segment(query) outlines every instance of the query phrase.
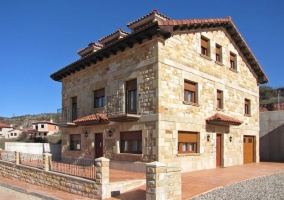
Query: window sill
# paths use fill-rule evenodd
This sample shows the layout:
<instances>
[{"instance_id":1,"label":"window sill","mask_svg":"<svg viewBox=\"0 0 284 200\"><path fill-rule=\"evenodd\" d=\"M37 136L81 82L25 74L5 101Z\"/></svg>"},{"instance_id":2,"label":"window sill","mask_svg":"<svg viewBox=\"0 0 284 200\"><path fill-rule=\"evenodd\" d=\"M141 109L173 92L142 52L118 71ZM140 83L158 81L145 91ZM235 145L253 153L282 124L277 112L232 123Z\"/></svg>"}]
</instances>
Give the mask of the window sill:
<instances>
[{"instance_id":1,"label":"window sill","mask_svg":"<svg viewBox=\"0 0 284 200\"><path fill-rule=\"evenodd\" d=\"M210 61L212 61L212 59L210 57L203 54L200 54L200 56Z\"/></svg>"},{"instance_id":2,"label":"window sill","mask_svg":"<svg viewBox=\"0 0 284 200\"><path fill-rule=\"evenodd\" d=\"M220 108L216 108L217 112L218 111L224 112L225 110Z\"/></svg>"},{"instance_id":3,"label":"window sill","mask_svg":"<svg viewBox=\"0 0 284 200\"><path fill-rule=\"evenodd\" d=\"M230 68L228 69L234 72L237 73L239 72L235 69Z\"/></svg>"},{"instance_id":4,"label":"window sill","mask_svg":"<svg viewBox=\"0 0 284 200\"><path fill-rule=\"evenodd\" d=\"M187 101L183 101L183 104L188 105L190 105L198 107L201 106L197 103L195 103Z\"/></svg>"},{"instance_id":5,"label":"window sill","mask_svg":"<svg viewBox=\"0 0 284 200\"><path fill-rule=\"evenodd\" d=\"M249 114L244 114L244 116L251 117L253 115Z\"/></svg>"},{"instance_id":6,"label":"window sill","mask_svg":"<svg viewBox=\"0 0 284 200\"><path fill-rule=\"evenodd\" d=\"M219 65L224 66L224 64L218 61L215 61L215 63Z\"/></svg>"},{"instance_id":7,"label":"window sill","mask_svg":"<svg viewBox=\"0 0 284 200\"><path fill-rule=\"evenodd\" d=\"M194 156L199 156L203 154L200 153L184 153L180 154L176 154L177 157L181 157Z\"/></svg>"}]
</instances>

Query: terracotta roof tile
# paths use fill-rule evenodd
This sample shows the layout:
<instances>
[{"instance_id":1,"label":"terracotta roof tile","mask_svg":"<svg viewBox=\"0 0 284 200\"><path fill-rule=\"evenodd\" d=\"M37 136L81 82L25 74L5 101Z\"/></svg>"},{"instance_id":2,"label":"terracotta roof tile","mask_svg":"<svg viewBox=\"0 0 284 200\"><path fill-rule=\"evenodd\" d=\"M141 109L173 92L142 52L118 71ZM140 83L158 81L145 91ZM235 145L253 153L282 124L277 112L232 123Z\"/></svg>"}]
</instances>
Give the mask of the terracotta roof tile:
<instances>
[{"instance_id":1,"label":"terracotta roof tile","mask_svg":"<svg viewBox=\"0 0 284 200\"><path fill-rule=\"evenodd\" d=\"M206 119L207 123L214 122L219 122L223 123L222 122L233 125L239 125L243 123L243 122L239 120L232 117L227 116L223 114L217 113L215 113L215 114L210 117L209 117Z\"/></svg>"},{"instance_id":2,"label":"terracotta roof tile","mask_svg":"<svg viewBox=\"0 0 284 200\"><path fill-rule=\"evenodd\" d=\"M101 113L96 113L91 115L90 115L77 119L72 122L77 123L93 122L109 122L109 121L106 115Z\"/></svg>"},{"instance_id":3,"label":"terracotta roof tile","mask_svg":"<svg viewBox=\"0 0 284 200\"><path fill-rule=\"evenodd\" d=\"M232 22L231 19L231 17L228 17L224 18L215 18L199 19L191 19L175 20L168 20L162 21L164 20L159 20L158 23L160 25L167 25L172 24L176 25L193 24L205 23L228 22Z\"/></svg>"},{"instance_id":4,"label":"terracotta roof tile","mask_svg":"<svg viewBox=\"0 0 284 200\"><path fill-rule=\"evenodd\" d=\"M167 19L168 20L172 20L170 18L160 13L156 10L154 10L150 13L149 13L146 15L134 21L128 23L127 25L128 27L135 23L140 21L145 18L151 15L157 14L158 15L162 17Z\"/></svg>"},{"instance_id":5,"label":"terracotta roof tile","mask_svg":"<svg viewBox=\"0 0 284 200\"><path fill-rule=\"evenodd\" d=\"M12 128L9 124L1 123L0 124L0 128Z\"/></svg>"},{"instance_id":6,"label":"terracotta roof tile","mask_svg":"<svg viewBox=\"0 0 284 200\"><path fill-rule=\"evenodd\" d=\"M115 34L120 33L127 34L125 35L131 34L127 32L122 30L121 28L117 28L119 29L113 33L112 33L109 35L99 39L98 41L101 42L106 39L114 35Z\"/></svg>"},{"instance_id":7,"label":"terracotta roof tile","mask_svg":"<svg viewBox=\"0 0 284 200\"><path fill-rule=\"evenodd\" d=\"M93 42L91 43L86 47L77 51L77 53L79 53L92 46L98 47L102 48L104 46L95 42Z\"/></svg>"}]
</instances>

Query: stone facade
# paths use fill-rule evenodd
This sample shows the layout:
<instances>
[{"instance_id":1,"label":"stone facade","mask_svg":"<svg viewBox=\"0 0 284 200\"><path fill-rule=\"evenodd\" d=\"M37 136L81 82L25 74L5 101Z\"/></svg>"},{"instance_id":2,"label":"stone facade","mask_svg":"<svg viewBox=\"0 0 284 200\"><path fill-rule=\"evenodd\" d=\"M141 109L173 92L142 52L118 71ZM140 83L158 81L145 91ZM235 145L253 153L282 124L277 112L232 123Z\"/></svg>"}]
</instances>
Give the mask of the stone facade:
<instances>
[{"instance_id":1,"label":"stone facade","mask_svg":"<svg viewBox=\"0 0 284 200\"><path fill-rule=\"evenodd\" d=\"M43 169L40 169L19 164L19 152L15 152L15 163L6 161L0 160L0 177L3 177L15 180L26 182L34 185L61 190L67 192L94 199L104 199L110 197L109 180L109 160L105 158L96 159L96 180L94 181L89 180L78 177L72 176L50 171L50 154L45 154L44 157Z\"/></svg>"},{"instance_id":2,"label":"stone facade","mask_svg":"<svg viewBox=\"0 0 284 200\"><path fill-rule=\"evenodd\" d=\"M164 18L165 22L159 21L155 25L162 25L155 34L148 37L150 33L144 34L133 32L132 35L141 34L135 41L126 42L126 48L121 48L123 41L131 40L131 35L121 39L119 50L113 45L114 50L108 53L108 49L102 49L68 66L62 70L72 69L65 73L60 71L52 75L53 79L62 81L62 107L71 109L72 97L77 97L78 118L98 112L103 113L109 116L109 110L119 103L118 98L109 98L123 93L121 99L126 101L126 81L137 79L137 120L127 121L118 121L112 120L107 124L99 124L71 126L63 128L62 145L62 155L65 157L96 158L95 134L103 133L103 156L108 158L112 161L138 162L151 162L156 161L165 163L169 167L180 167L183 172L196 170L216 168L216 146L217 134L221 134L221 163L223 167L242 164L244 156L243 139L245 135L254 137L253 152L253 162L259 162L259 107L259 91L258 84L266 81L266 77L260 66L250 64L247 55L252 55L249 49L240 46L243 40L237 31L232 35L231 29L221 26L213 28L189 28L184 30L182 24L179 28L177 23L185 23L178 20L171 20ZM142 154L120 153L121 141L121 132L142 131ZM178 131L197 132L197 153L179 153L178 146L179 140ZM220 113L242 122L240 126L217 124L207 124L206 119L216 113ZM197 102L193 103L184 101L185 81L190 81L195 83L197 87ZM99 108L94 108L94 91L105 88L106 106ZM81 151L70 151L70 138L71 134L81 134ZM203 55L201 51L201 37L206 37L209 43L208 56ZM216 94L218 89L223 92L223 109L217 109L217 103ZM246 98L250 101L250 114L244 114L244 102ZM221 46L221 61L215 61L216 49L217 44ZM230 67L230 57L233 53L235 57L236 70ZM242 41L236 43L236 37L240 37ZM89 134L87 138L83 135L87 130ZM106 50L107 54L99 53ZM141 21L149 19L145 17ZM230 23L230 19L224 19ZM111 130L112 136L108 135ZM169 26L165 27L166 22Z\"/></svg>"}]
</instances>

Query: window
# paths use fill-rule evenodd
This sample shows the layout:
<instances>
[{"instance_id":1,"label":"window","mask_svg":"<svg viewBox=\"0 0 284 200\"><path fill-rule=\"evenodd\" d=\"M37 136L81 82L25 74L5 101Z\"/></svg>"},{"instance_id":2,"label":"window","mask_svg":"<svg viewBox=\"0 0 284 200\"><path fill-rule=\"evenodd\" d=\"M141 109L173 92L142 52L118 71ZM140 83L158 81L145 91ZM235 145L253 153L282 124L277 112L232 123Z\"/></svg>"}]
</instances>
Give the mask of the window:
<instances>
[{"instance_id":1,"label":"window","mask_svg":"<svg viewBox=\"0 0 284 200\"><path fill-rule=\"evenodd\" d=\"M105 89L102 89L94 91L94 108L97 108L105 106Z\"/></svg>"},{"instance_id":2,"label":"window","mask_svg":"<svg viewBox=\"0 0 284 200\"><path fill-rule=\"evenodd\" d=\"M184 101L192 102L193 103L197 103L197 99L196 97L197 91L196 93L197 88L197 84L189 81L184 81Z\"/></svg>"},{"instance_id":3,"label":"window","mask_svg":"<svg viewBox=\"0 0 284 200\"><path fill-rule=\"evenodd\" d=\"M13 136L13 133L10 133L11 136Z\"/></svg>"},{"instance_id":4,"label":"window","mask_svg":"<svg viewBox=\"0 0 284 200\"><path fill-rule=\"evenodd\" d=\"M137 131L133 132L121 132L120 135L120 141L121 139L120 148L120 152L123 153L129 153L138 154L142 154L142 131Z\"/></svg>"},{"instance_id":5,"label":"window","mask_svg":"<svg viewBox=\"0 0 284 200\"><path fill-rule=\"evenodd\" d=\"M71 118L72 116L72 121L77 119L77 97L72 97L72 115Z\"/></svg>"},{"instance_id":6,"label":"window","mask_svg":"<svg viewBox=\"0 0 284 200\"><path fill-rule=\"evenodd\" d=\"M246 99L245 98L244 107L244 111L245 115L250 115L251 113L251 109L250 106L251 108L250 101L251 100Z\"/></svg>"},{"instance_id":7,"label":"window","mask_svg":"<svg viewBox=\"0 0 284 200\"><path fill-rule=\"evenodd\" d=\"M36 124L35 129L38 129L38 125L37 126Z\"/></svg>"},{"instance_id":8,"label":"window","mask_svg":"<svg viewBox=\"0 0 284 200\"><path fill-rule=\"evenodd\" d=\"M126 111L127 113L131 113L136 114L137 112L137 79L135 79L126 82Z\"/></svg>"},{"instance_id":9,"label":"window","mask_svg":"<svg viewBox=\"0 0 284 200\"><path fill-rule=\"evenodd\" d=\"M75 135L70 135L70 150L74 150L79 151L81 150L81 134L73 134Z\"/></svg>"},{"instance_id":10,"label":"window","mask_svg":"<svg viewBox=\"0 0 284 200\"><path fill-rule=\"evenodd\" d=\"M217 108L222 109L223 109L223 92L221 90L217 90Z\"/></svg>"},{"instance_id":11,"label":"window","mask_svg":"<svg viewBox=\"0 0 284 200\"><path fill-rule=\"evenodd\" d=\"M203 37L201 37L201 54L208 56L209 56L209 40Z\"/></svg>"},{"instance_id":12,"label":"window","mask_svg":"<svg viewBox=\"0 0 284 200\"><path fill-rule=\"evenodd\" d=\"M216 45L216 61L217 61L221 63L222 62L221 53L221 46L217 44Z\"/></svg>"},{"instance_id":13,"label":"window","mask_svg":"<svg viewBox=\"0 0 284 200\"><path fill-rule=\"evenodd\" d=\"M47 136L47 134L48 133L44 132L44 136Z\"/></svg>"},{"instance_id":14,"label":"window","mask_svg":"<svg viewBox=\"0 0 284 200\"><path fill-rule=\"evenodd\" d=\"M44 128L44 126L45 125L41 124L41 128Z\"/></svg>"},{"instance_id":15,"label":"window","mask_svg":"<svg viewBox=\"0 0 284 200\"><path fill-rule=\"evenodd\" d=\"M237 69L236 66L236 55L230 52L230 68L236 70Z\"/></svg>"},{"instance_id":16,"label":"window","mask_svg":"<svg viewBox=\"0 0 284 200\"><path fill-rule=\"evenodd\" d=\"M190 132L180 131L178 133L178 153L197 153L197 147L198 133L194 132Z\"/></svg>"}]
</instances>

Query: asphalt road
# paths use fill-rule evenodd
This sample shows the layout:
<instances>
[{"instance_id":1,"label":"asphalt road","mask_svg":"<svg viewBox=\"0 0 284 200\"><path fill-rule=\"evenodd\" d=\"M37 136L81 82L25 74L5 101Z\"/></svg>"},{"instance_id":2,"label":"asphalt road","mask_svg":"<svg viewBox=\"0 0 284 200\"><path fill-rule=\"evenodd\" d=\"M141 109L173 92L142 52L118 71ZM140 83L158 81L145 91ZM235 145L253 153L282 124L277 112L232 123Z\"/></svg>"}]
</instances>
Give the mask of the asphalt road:
<instances>
[{"instance_id":1,"label":"asphalt road","mask_svg":"<svg viewBox=\"0 0 284 200\"><path fill-rule=\"evenodd\" d=\"M0 187L0 200L41 200L41 198L40 198L23 193L17 191L1 186Z\"/></svg>"}]
</instances>

